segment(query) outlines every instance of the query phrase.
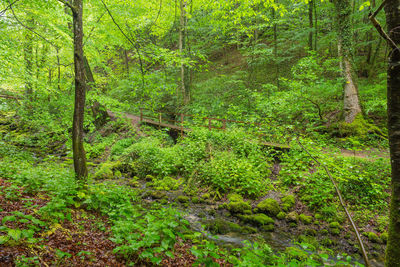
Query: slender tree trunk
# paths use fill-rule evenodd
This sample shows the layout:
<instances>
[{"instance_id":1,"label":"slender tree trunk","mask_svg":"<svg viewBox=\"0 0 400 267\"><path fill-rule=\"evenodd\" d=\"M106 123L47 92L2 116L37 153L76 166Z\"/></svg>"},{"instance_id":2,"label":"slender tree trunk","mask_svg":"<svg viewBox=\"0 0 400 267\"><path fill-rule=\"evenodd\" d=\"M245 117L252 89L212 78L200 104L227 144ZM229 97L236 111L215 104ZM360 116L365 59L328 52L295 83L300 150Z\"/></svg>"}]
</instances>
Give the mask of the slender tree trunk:
<instances>
[{"instance_id":1,"label":"slender tree trunk","mask_svg":"<svg viewBox=\"0 0 400 267\"><path fill-rule=\"evenodd\" d=\"M75 83L75 101L73 121L73 128L72 139L74 162L74 169L78 180L85 180L88 174L86 163L86 157L83 142L83 133L84 113L86 93L85 68L85 63L83 51L83 22L82 18L83 14L83 0L74 0L73 3L74 8L73 13L74 50Z\"/></svg>"},{"instance_id":2,"label":"slender tree trunk","mask_svg":"<svg viewBox=\"0 0 400 267\"><path fill-rule=\"evenodd\" d=\"M276 72L276 80L277 88L279 91L280 87L279 78L280 73L280 69L278 61L278 35L277 30L278 32L277 26L275 10L276 9L272 8L272 17L274 22L273 27L274 46L274 56Z\"/></svg>"},{"instance_id":3,"label":"slender tree trunk","mask_svg":"<svg viewBox=\"0 0 400 267\"><path fill-rule=\"evenodd\" d=\"M182 58L184 58L186 54L186 44L187 26L186 28L187 21L186 10L187 4L186 0L180 0L180 16L179 39L179 50ZM187 105L189 103L190 99L189 89L188 68L185 63L181 63L181 69L180 67L181 77L181 87L182 101L183 105Z\"/></svg>"},{"instance_id":4,"label":"slender tree trunk","mask_svg":"<svg viewBox=\"0 0 400 267\"><path fill-rule=\"evenodd\" d=\"M127 76L128 78L130 73L129 65L129 61L128 52L125 48L124 50L124 54L125 68Z\"/></svg>"},{"instance_id":5,"label":"slender tree trunk","mask_svg":"<svg viewBox=\"0 0 400 267\"><path fill-rule=\"evenodd\" d=\"M389 231L389 237L387 245L385 266L400 266L400 51L398 47L389 53L389 61L387 74L388 116L388 122L389 142L391 158L392 176L392 187L390 208ZM400 0L387 0L385 8L387 28L390 37L399 48L400 46Z\"/></svg>"},{"instance_id":6,"label":"slender tree trunk","mask_svg":"<svg viewBox=\"0 0 400 267\"><path fill-rule=\"evenodd\" d=\"M334 0L334 3L336 11L336 22L338 30L338 53L341 59L341 64L342 74L345 80L344 89L344 117L346 123L352 123L358 114L361 114L361 108L355 76L352 63L352 28L350 23L351 5L349 0Z\"/></svg>"},{"instance_id":7,"label":"slender tree trunk","mask_svg":"<svg viewBox=\"0 0 400 267\"><path fill-rule=\"evenodd\" d=\"M25 91L27 96L31 98L33 91L33 81L32 83L33 77L33 52L34 54L33 47L33 35L32 31L28 30L25 30L24 45L24 49L25 71ZM34 19L30 18L27 20L27 24L32 30L34 27Z\"/></svg>"},{"instance_id":8,"label":"slender tree trunk","mask_svg":"<svg viewBox=\"0 0 400 267\"><path fill-rule=\"evenodd\" d=\"M313 1L314 11L314 21L315 19L314 24L315 29L314 40L314 48L317 52L317 46L318 30L318 23L317 8L316 1Z\"/></svg>"},{"instance_id":9,"label":"slender tree trunk","mask_svg":"<svg viewBox=\"0 0 400 267\"><path fill-rule=\"evenodd\" d=\"M308 44L309 50L313 50L313 33L314 29L313 20L313 0L310 0L308 4L308 8L309 22L309 37Z\"/></svg>"}]
</instances>

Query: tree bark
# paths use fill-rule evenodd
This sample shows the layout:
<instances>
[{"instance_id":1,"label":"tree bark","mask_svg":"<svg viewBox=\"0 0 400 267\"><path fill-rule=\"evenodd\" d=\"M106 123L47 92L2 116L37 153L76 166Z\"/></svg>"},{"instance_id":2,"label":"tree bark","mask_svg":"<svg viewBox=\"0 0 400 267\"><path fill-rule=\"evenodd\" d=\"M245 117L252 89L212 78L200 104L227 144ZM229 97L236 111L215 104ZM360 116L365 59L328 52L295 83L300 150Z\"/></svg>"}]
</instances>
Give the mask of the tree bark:
<instances>
[{"instance_id":1,"label":"tree bark","mask_svg":"<svg viewBox=\"0 0 400 267\"><path fill-rule=\"evenodd\" d=\"M341 66L343 78L345 79L344 90L344 118L346 123L352 123L358 114L362 112L358 94L358 90L352 63L352 29L350 21L351 9L351 5L349 0L334 0L334 2L336 13L336 20L338 39L338 53L341 59Z\"/></svg>"},{"instance_id":2,"label":"tree bark","mask_svg":"<svg viewBox=\"0 0 400 267\"><path fill-rule=\"evenodd\" d=\"M386 252L385 266L400 266L400 180L400 52L398 48L393 48L389 54L389 61L387 73L387 85L388 107L388 122L389 142L391 158L392 176L391 186L392 186L390 209L389 228L389 235ZM387 26L389 36L398 47L400 47L400 0L387 0L385 8Z\"/></svg>"},{"instance_id":3,"label":"tree bark","mask_svg":"<svg viewBox=\"0 0 400 267\"><path fill-rule=\"evenodd\" d=\"M186 7L187 5L186 0L180 0L180 16L179 39L179 49L182 59L185 57L186 53L186 46L187 24ZM180 73L181 79L181 87L182 101L183 105L187 105L188 104L190 100L189 77L189 73L187 65L183 63L181 63Z\"/></svg>"},{"instance_id":4,"label":"tree bark","mask_svg":"<svg viewBox=\"0 0 400 267\"><path fill-rule=\"evenodd\" d=\"M80 180L86 180L88 173L86 163L86 157L83 142L83 133L84 113L86 93L85 68L83 49L83 0L74 0L73 3L74 10L72 10L73 16L74 47L74 58L75 80L75 101L73 121L72 143L73 147L74 167L77 179Z\"/></svg>"},{"instance_id":5,"label":"tree bark","mask_svg":"<svg viewBox=\"0 0 400 267\"><path fill-rule=\"evenodd\" d=\"M313 0L310 0L308 4L308 8L309 22L309 36L308 45L310 50L313 50L313 33L314 29L313 20Z\"/></svg>"},{"instance_id":6,"label":"tree bark","mask_svg":"<svg viewBox=\"0 0 400 267\"><path fill-rule=\"evenodd\" d=\"M25 70L25 90L26 94L29 98L32 96L33 90L33 82L32 84L33 76L33 32L27 29L25 30L24 43L24 48ZM27 21L27 24L32 30L34 26L34 19L30 17Z\"/></svg>"}]
</instances>

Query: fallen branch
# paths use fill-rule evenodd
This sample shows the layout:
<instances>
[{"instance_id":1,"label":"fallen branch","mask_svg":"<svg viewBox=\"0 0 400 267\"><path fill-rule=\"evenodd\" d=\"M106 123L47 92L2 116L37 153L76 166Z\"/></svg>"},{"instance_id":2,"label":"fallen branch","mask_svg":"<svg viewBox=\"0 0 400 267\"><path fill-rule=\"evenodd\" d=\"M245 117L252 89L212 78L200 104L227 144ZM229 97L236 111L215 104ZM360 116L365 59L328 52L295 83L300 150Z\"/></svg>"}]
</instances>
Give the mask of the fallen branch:
<instances>
[{"instance_id":1,"label":"fallen branch","mask_svg":"<svg viewBox=\"0 0 400 267\"><path fill-rule=\"evenodd\" d=\"M353 220L349 212L348 212L346 203L344 201L340 191L334 179L326 166L322 164L313 156L311 154L302 144L299 139L299 136L297 136L297 141L301 148L319 165L317 166L322 166L333 184L336 192L339 198L341 206L342 206L351 224L353 229L356 234L357 239L360 246L363 257L367 267L371 266L369 262L367 254L363 244L363 242L359 233L358 229Z\"/></svg>"}]
</instances>

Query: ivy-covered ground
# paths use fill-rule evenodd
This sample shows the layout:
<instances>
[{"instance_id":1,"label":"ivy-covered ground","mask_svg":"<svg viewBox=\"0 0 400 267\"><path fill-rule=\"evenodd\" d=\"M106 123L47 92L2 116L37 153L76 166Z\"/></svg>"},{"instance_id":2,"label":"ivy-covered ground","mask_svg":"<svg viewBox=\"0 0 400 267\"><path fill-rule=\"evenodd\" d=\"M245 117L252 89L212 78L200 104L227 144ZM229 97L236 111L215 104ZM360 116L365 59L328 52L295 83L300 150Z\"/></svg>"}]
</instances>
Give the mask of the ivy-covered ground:
<instances>
[{"instance_id":1,"label":"ivy-covered ground","mask_svg":"<svg viewBox=\"0 0 400 267\"><path fill-rule=\"evenodd\" d=\"M87 153L91 172L88 185L80 185L74 178L69 144L55 133L33 128L13 113L2 113L1 121L0 168L0 222L0 265L117 266L143 265L188 266L199 264L209 266L319 266L323 264L344 265L362 265L360 251L353 232L339 204L332 185L322 167L318 167L293 137L290 150L275 150L261 144L253 134L239 128L230 129L224 132L195 129L175 141L167 132L142 125L140 129L122 120L112 121L100 129L87 132ZM339 148L331 146L322 147L313 140L304 137L299 139L302 145L331 171L363 236L369 256L374 263L382 262L387 235L389 184L389 160L385 157L341 157Z\"/></svg>"}]
</instances>

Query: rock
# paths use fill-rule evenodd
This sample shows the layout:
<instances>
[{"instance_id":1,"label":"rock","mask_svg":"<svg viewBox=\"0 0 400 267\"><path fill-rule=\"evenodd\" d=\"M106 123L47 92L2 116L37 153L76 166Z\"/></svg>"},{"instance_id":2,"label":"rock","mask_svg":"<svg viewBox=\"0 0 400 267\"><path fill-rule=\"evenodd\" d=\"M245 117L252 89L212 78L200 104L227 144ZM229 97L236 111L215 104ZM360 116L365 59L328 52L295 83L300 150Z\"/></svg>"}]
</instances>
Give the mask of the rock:
<instances>
[{"instance_id":1,"label":"rock","mask_svg":"<svg viewBox=\"0 0 400 267\"><path fill-rule=\"evenodd\" d=\"M288 213L285 218L286 220L286 221L290 222L294 222L297 223L298 219L298 215L295 211L291 211L293 212Z\"/></svg>"},{"instance_id":2,"label":"rock","mask_svg":"<svg viewBox=\"0 0 400 267\"><path fill-rule=\"evenodd\" d=\"M329 225L330 228L336 228L340 229L341 227L341 225L337 222L331 222Z\"/></svg>"},{"instance_id":3,"label":"rock","mask_svg":"<svg viewBox=\"0 0 400 267\"><path fill-rule=\"evenodd\" d=\"M224 235L230 232L235 232L239 233L242 232L242 227L239 225L235 223L227 221L221 219L217 219L208 223L207 224L207 229L213 234L220 234Z\"/></svg>"},{"instance_id":4,"label":"rock","mask_svg":"<svg viewBox=\"0 0 400 267\"><path fill-rule=\"evenodd\" d=\"M286 213L281 211L281 212L278 213L276 217L281 220L282 220L286 217Z\"/></svg>"},{"instance_id":5,"label":"rock","mask_svg":"<svg viewBox=\"0 0 400 267\"><path fill-rule=\"evenodd\" d=\"M240 218L247 222L260 226L271 224L274 224L274 220L265 214L259 213L260 214L248 215L244 215Z\"/></svg>"},{"instance_id":6,"label":"rock","mask_svg":"<svg viewBox=\"0 0 400 267\"><path fill-rule=\"evenodd\" d=\"M250 212L251 214L251 206L248 202L242 201L238 201L240 202L232 202L227 204L227 208L230 212L234 213L238 213L243 214Z\"/></svg>"},{"instance_id":7,"label":"rock","mask_svg":"<svg viewBox=\"0 0 400 267\"><path fill-rule=\"evenodd\" d=\"M279 203L274 199L269 198L262 201L257 205L258 211L258 212L262 212L272 216L276 216L280 211Z\"/></svg>"},{"instance_id":8,"label":"rock","mask_svg":"<svg viewBox=\"0 0 400 267\"><path fill-rule=\"evenodd\" d=\"M288 247L285 249L285 253L289 259L293 259L297 260L301 262L305 262L309 257L308 253L296 247Z\"/></svg>"},{"instance_id":9,"label":"rock","mask_svg":"<svg viewBox=\"0 0 400 267\"><path fill-rule=\"evenodd\" d=\"M281 204L282 210L286 212L293 208L295 204L295 197L292 195L288 195L282 198L281 199Z\"/></svg>"},{"instance_id":10,"label":"rock","mask_svg":"<svg viewBox=\"0 0 400 267\"><path fill-rule=\"evenodd\" d=\"M252 234L257 232L257 229L249 226L244 226L242 229L242 233L245 234Z\"/></svg>"},{"instance_id":11,"label":"rock","mask_svg":"<svg viewBox=\"0 0 400 267\"><path fill-rule=\"evenodd\" d=\"M378 235L376 233L372 232L367 232L367 236L369 241L376 243L380 243L382 242Z\"/></svg>"},{"instance_id":12,"label":"rock","mask_svg":"<svg viewBox=\"0 0 400 267\"><path fill-rule=\"evenodd\" d=\"M274 230L274 224L267 224L269 225L264 225L261 227L264 231L269 232L275 231Z\"/></svg>"},{"instance_id":13,"label":"rock","mask_svg":"<svg viewBox=\"0 0 400 267\"><path fill-rule=\"evenodd\" d=\"M200 201L201 200L197 197L193 197L191 201L192 201L193 204L198 204Z\"/></svg>"},{"instance_id":14,"label":"rock","mask_svg":"<svg viewBox=\"0 0 400 267\"><path fill-rule=\"evenodd\" d=\"M299 216L299 220L305 224L307 224L307 225L312 223L312 217L310 216L308 216L304 214L300 214Z\"/></svg>"},{"instance_id":15,"label":"rock","mask_svg":"<svg viewBox=\"0 0 400 267\"><path fill-rule=\"evenodd\" d=\"M210 197L210 193L204 193L201 197L202 200L206 200L210 199L211 195Z\"/></svg>"},{"instance_id":16,"label":"rock","mask_svg":"<svg viewBox=\"0 0 400 267\"><path fill-rule=\"evenodd\" d=\"M234 193L230 194L228 194L227 198L229 202L239 202L243 201L243 197L241 195Z\"/></svg>"},{"instance_id":17,"label":"rock","mask_svg":"<svg viewBox=\"0 0 400 267\"><path fill-rule=\"evenodd\" d=\"M381 234L380 237L384 244L385 243L386 245L388 238L388 234L389 233L385 232Z\"/></svg>"},{"instance_id":18,"label":"rock","mask_svg":"<svg viewBox=\"0 0 400 267\"><path fill-rule=\"evenodd\" d=\"M188 203L189 201L189 197L182 195L181 195L177 197L176 200L181 203Z\"/></svg>"},{"instance_id":19,"label":"rock","mask_svg":"<svg viewBox=\"0 0 400 267\"><path fill-rule=\"evenodd\" d=\"M310 229L306 229L304 233L305 233L306 236L316 236L317 233L315 229L308 228Z\"/></svg>"},{"instance_id":20,"label":"rock","mask_svg":"<svg viewBox=\"0 0 400 267\"><path fill-rule=\"evenodd\" d=\"M338 228L332 228L331 227L330 232L332 235L337 235L335 236L340 235L340 229Z\"/></svg>"}]
</instances>

